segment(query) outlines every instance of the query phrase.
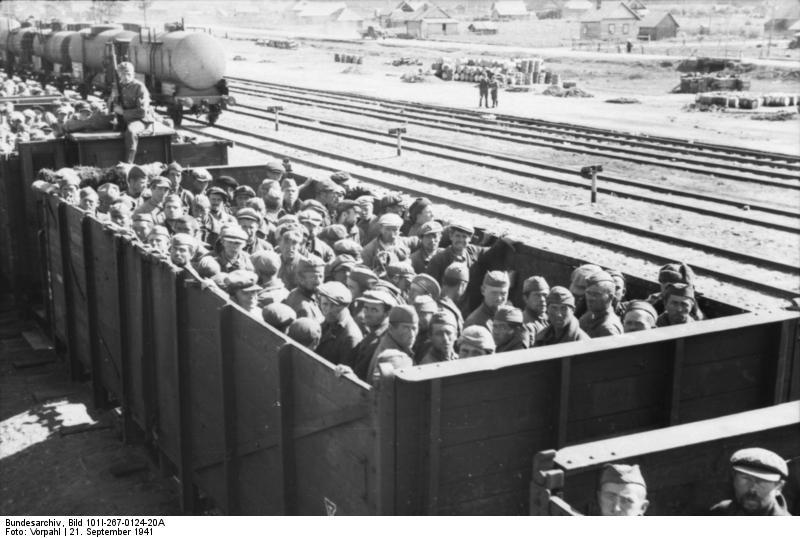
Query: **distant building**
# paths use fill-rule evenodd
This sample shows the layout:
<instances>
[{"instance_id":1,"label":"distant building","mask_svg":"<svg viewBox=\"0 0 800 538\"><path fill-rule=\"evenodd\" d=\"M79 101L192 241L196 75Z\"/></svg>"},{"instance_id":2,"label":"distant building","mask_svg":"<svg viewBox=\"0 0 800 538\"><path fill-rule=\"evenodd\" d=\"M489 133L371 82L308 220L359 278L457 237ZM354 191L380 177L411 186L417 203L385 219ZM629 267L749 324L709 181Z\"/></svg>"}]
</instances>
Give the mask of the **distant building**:
<instances>
[{"instance_id":1,"label":"distant building","mask_svg":"<svg viewBox=\"0 0 800 538\"><path fill-rule=\"evenodd\" d=\"M639 29L638 38L644 40L657 40L676 37L680 26L671 13L667 12L650 12L639 23Z\"/></svg>"},{"instance_id":2,"label":"distant building","mask_svg":"<svg viewBox=\"0 0 800 538\"><path fill-rule=\"evenodd\" d=\"M307 24L322 24L333 21L337 14L347 8L345 2L305 2L301 9L296 12L297 19L300 23Z\"/></svg>"},{"instance_id":3,"label":"distant building","mask_svg":"<svg viewBox=\"0 0 800 538\"><path fill-rule=\"evenodd\" d=\"M790 32L789 28L795 23L800 20L800 0L792 0L789 2L784 2L773 10L768 10L767 15L768 19L764 25L764 32L782 33L786 33Z\"/></svg>"},{"instance_id":4,"label":"distant building","mask_svg":"<svg viewBox=\"0 0 800 538\"><path fill-rule=\"evenodd\" d=\"M627 8L628 7L637 14L640 18L644 18L649 12L648 8L641 1L637 0L626 1Z\"/></svg>"},{"instance_id":5,"label":"distant building","mask_svg":"<svg viewBox=\"0 0 800 538\"><path fill-rule=\"evenodd\" d=\"M580 38L589 40L596 39L602 40L613 39L625 40L635 38L638 34L638 24L641 18L623 2L610 2L604 4L598 9L586 13L581 19Z\"/></svg>"},{"instance_id":6,"label":"distant building","mask_svg":"<svg viewBox=\"0 0 800 538\"><path fill-rule=\"evenodd\" d=\"M426 7L428 3L423 1L401 1L395 8L388 12L379 15L379 21L382 26L392 28L404 28L407 21L411 19L416 12Z\"/></svg>"},{"instance_id":7,"label":"distant building","mask_svg":"<svg viewBox=\"0 0 800 538\"><path fill-rule=\"evenodd\" d=\"M492 35L498 33L498 27L496 23L489 21L474 21L468 26L468 30L473 33L480 35Z\"/></svg>"},{"instance_id":8,"label":"distant building","mask_svg":"<svg viewBox=\"0 0 800 538\"><path fill-rule=\"evenodd\" d=\"M554 0L547 0L546 2L539 4L535 11L536 17L539 19L555 19L562 18L562 7Z\"/></svg>"},{"instance_id":9,"label":"distant building","mask_svg":"<svg viewBox=\"0 0 800 538\"><path fill-rule=\"evenodd\" d=\"M448 13L433 4L427 4L415 12L405 21L406 33L417 38L427 38L431 36L442 35L457 35L459 32L459 25L457 20L450 17Z\"/></svg>"},{"instance_id":10,"label":"distant building","mask_svg":"<svg viewBox=\"0 0 800 538\"><path fill-rule=\"evenodd\" d=\"M578 20L591 10L595 9L595 4L587 0L569 0L562 6L561 13L562 19L574 20Z\"/></svg>"},{"instance_id":11,"label":"distant building","mask_svg":"<svg viewBox=\"0 0 800 538\"><path fill-rule=\"evenodd\" d=\"M491 8L491 19L497 21L523 20L529 18L529 13L525 4L522 0L516 1L504 1L494 2Z\"/></svg>"}]
</instances>

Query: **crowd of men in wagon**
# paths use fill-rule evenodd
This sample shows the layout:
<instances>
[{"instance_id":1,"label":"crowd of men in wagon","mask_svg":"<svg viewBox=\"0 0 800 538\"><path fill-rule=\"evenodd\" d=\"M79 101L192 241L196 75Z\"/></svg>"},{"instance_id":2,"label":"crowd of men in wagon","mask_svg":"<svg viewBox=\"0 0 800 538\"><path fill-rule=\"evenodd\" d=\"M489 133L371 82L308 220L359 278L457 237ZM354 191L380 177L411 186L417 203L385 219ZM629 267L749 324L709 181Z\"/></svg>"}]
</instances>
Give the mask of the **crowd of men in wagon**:
<instances>
[{"instance_id":1,"label":"crowd of men in wagon","mask_svg":"<svg viewBox=\"0 0 800 538\"><path fill-rule=\"evenodd\" d=\"M695 297L693 272L685 263L671 263L659 269L660 292L641 299L627 298L624 274L587 263L575 269L569 282L548 282L544 276L533 275L522 282L522 297L509 297L511 274L496 264L516 248L507 238L485 246L474 244L476 231L468 221L454 220L443 225L430 201L421 197L408 204L403 197L392 193L378 198L356 185L345 171L324 179L308 179L299 185L288 161L268 163L268 176L254 189L226 176L215 178L204 168L183 169L179 163L140 166L122 163L100 177L83 177L73 168L42 172L43 186L184 270L223 289L238 306L370 384L385 369L436 363L693 322L703 318ZM467 292L471 278L477 291L472 298Z\"/></svg>"}]
</instances>

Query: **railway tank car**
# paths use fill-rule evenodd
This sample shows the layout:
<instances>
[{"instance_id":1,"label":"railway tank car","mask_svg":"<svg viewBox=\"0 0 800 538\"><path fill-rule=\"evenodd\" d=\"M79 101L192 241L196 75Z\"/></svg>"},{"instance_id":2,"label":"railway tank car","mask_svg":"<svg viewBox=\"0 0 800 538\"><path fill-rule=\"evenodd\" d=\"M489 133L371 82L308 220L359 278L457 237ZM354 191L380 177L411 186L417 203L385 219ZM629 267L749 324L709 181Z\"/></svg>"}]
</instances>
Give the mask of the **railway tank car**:
<instances>
[{"instance_id":1,"label":"railway tank car","mask_svg":"<svg viewBox=\"0 0 800 538\"><path fill-rule=\"evenodd\" d=\"M84 96L97 91L107 97L114 83L112 53L118 62L129 61L134 64L137 77L148 86L153 104L165 106L176 125L180 125L185 112L207 115L209 122L213 124L228 104L233 104L233 98L229 96L224 74L226 62L225 53L218 41L209 34L185 31L182 24L169 24L160 32L133 24L106 24L89 26L84 24L65 25L57 23L21 26L11 19L0 19L0 49L7 73L38 78L43 83L54 83L62 92L67 86L76 89Z\"/></svg>"}]
</instances>

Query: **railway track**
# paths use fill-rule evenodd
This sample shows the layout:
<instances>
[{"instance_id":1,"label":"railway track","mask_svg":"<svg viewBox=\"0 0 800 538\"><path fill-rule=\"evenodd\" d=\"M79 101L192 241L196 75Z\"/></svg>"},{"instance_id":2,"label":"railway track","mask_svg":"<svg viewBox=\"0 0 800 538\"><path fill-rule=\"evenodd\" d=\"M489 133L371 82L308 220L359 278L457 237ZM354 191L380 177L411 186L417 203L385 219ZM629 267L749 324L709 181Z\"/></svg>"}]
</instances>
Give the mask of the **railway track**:
<instances>
[{"instance_id":1,"label":"railway track","mask_svg":"<svg viewBox=\"0 0 800 538\"><path fill-rule=\"evenodd\" d=\"M740 200L685 191L601 173L598 177L604 185L598 192L670 207L727 220L736 221L791 233L800 233L800 212L787 210ZM487 153L479 147L471 147L439 142L431 139L406 136L404 148L411 151L458 161L529 178L537 179L587 190L591 189L590 183L580 175L580 171L542 161L522 158L495 152ZM346 124L339 121L329 121L284 111L281 122L288 125L388 146L395 146L395 138L384 131ZM262 120L271 121L270 117L259 113L261 108L241 103L231 112ZM718 208L698 205L698 200L723 206ZM608 183L619 187L605 187ZM744 206L750 209L746 212L742 210ZM759 218L758 213L765 214Z\"/></svg>"},{"instance_id":2,"label":"railway track","mask_svg":"<svg viewBox=\"0 0 800 538\"><path fill-rule=\"evenodd\" d=\"M800 158L794 156L683 140L630 134L524 118L467 111L456 111L443 107L360 96L349 93L310 89L234 78L232 88L242 93L256 92L261 95L268 94L277 101L304 104L391 121L398 121L433 128L472 133L500 140L526 143L564 151L575 151L585 154L674 169L740 181L800 189Z\"/></svg>"},{"instance_id":3,"label":"railway track","mask_svg":"<svg viewBox=\"0 0 800 538\"><path fill-rule=\"evenodd\" d=\"M326 171L335 171L343 168L342 163L350 164L351 175L357 180L392 190L401 190L412 196L425 196L437 203L500 220L587 244L597 246L657 264L664 264L679 259L695 259L710 256L757 268L762 276L755 278L747 278L736 272L724 272L696 262L691 263L697 274L778 298L790 299L798 295L797 284L791 287L776 285L776 281L800 282L800 269L794 265L778 262L685 239L659 233L577 212L545 205L473 186L464 185L450 180L412 173L393 167L365 162L336 153L239 128L218 124L211 126L202 120L186 119L207 128L203 130L184 126L188 130L201 134L210 134L232 140L239 146L276 157L286 157L299 164ZM657 248L635 247L631 245L638 242L630 238L648 237L656 245L665 243L695 250L679 258L659 253ZM556 223L546 224L541 219L520 215L520 209L526 209L540 214L548 214L573 226ZM490 200L509 207L493 208L481 203ZM470 201L463 201L453 195L458 192L468 194ZM365 173L351 169L353 165L373 172ZM606 238L610 229L618 239L614 240ZM281 146L291 149L291 153L277 148ZM594 235L593 228L605 231ZM574 227L576 222L581 224L580 230ZM296 155L297 149L306 155ZM264 145L265 141L270 144L268 150ZM213 131L225 133L221 136Z\"/></svg>"}]
</instances>

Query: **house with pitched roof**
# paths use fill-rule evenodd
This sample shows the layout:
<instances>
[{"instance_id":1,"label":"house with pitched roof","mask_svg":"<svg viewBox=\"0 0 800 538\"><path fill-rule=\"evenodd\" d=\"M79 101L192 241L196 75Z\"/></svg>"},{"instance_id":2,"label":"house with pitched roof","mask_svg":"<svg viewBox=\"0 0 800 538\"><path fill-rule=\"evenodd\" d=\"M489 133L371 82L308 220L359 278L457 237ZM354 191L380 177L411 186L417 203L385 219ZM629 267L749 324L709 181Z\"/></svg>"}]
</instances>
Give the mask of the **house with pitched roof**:
<instances>
[{"instance_id":1,"label":"house with pitched roof","mask_svg":"<svg viewBox=\"0 0 800 538\"><path fill-rule=\"evenodd\" d=\"M517 0L515 1L504 1L494 2L491 7L491 20L498 21L523 20L529 18L529 13L525 4L522 0Z\"/></svg>"},{"instance_id":2,"label":"house with pitched roof","mask_svg":"<svg viewBox=\"0 0 800 538\"><path fill-rule=\"evenodd\" d=\"M800 0L792 0L776 5L774 10L768 11L768 19L764 25L765 34L771 32L775 33L790 33L789 28L795 23L800 20Z\"/></svg>"},{"instance_id":3,"label":"house with pitched roof","mask_svg":"<svg viewBox=\"0 0 800 538\"><path fill-rule=\"evenodd\" d=\"M561 18L571 20L578 20L586 14L595 8L594 3L587 0L569 0L562 6L561 13Z\"/></svg>"},{"instance_id":4,"label":"house with pitched roof","mask_svg":"<svg viewBox=\"0 0 800 538\"><path fill-rule=\"evenodd\" d=\"M455 35L459 33L459 22L438 6L428 3L416 11L407 18L405 23L406 33L417 38L426 38L438 35Z\"/></svg>"},{"instance_id":5,"label":"house with pitched roof","mask_svg":"<svg viewBox=\"0 0 800 538\"><path fill-rule=\"evenodd\" d=\"M668 12L649 12L639 23L639 29L638 38L644 40L650 41L676 37L680 26L672 14Z\"/></svg>"},{"instance_id":6,"label":"house with pitched roof","mask_svg":"<svg viewBox=\"0 0 800 538\"><path fill-rule=\"evenodd\" d=\"M623 41L637 37L640 18L635 11L622 2L610 2L602 4L600 8L586 13L581 19L580 38L586 40L619 40Z\"/></svg>"}]
</instances>

